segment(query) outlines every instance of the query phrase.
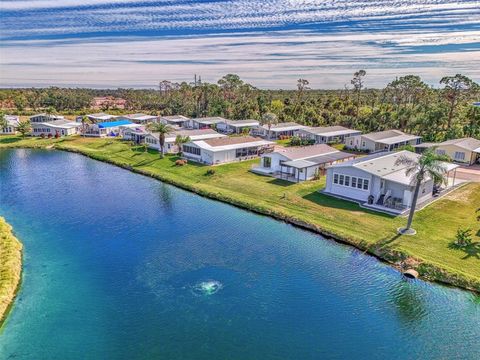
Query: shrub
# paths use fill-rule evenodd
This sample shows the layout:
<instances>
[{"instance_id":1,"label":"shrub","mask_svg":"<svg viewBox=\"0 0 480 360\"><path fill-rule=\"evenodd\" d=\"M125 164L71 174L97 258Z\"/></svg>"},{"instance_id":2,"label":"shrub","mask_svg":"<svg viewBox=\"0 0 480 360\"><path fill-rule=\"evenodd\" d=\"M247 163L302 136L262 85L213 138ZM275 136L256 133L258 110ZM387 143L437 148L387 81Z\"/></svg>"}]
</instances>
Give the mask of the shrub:
<instances>
[{"instance_id":1,"label":"shrub","mask_svg":"<svg viewBox=\"0 0 480 360\"><path fill-rule=\"evenodd\" d=\"M457 231L455 241L451 244L455 247L462 248L468 246L472 244L472 230L468 228L466 229L459 228Z\"/></svg>"},{"instance_id":2,"label":"shrub","mask_svg":"<svg viewBox=\"0 0 480 360\"><path fill-rule=\"evenodd\" d=\"M57 131L55 134L55 138L57 139L61 136L60 135Z\"/></svg>"},{"instance_id":3,"label":"shrub","mask_svg":"<svg viewBox=\"0 0 480 360\"><path fill-rule=\"evenodd\" d=\"M43 133L39 136L43 139L45 138L45 134Z\"/></svg>"},{"instance_id":4,"label":"shrub","mask_svg":"<svg viewBox=\"0 0 480 360\"><path fill-rule=\"evenodd\" d=\"M51 137L52 139L52 135L50 132L47 137L50 139Z\"/></svg>"},{"instance_id":5,"label":"shrub","mask_svg":"<svg viewBox=\"0 0 480 360\"><path fill-rule=\"evenodd\" d=\"M205 174L205 175L210 176L214 175L216 172L216 170L214 169L208 169Z\"/></svg>"}]
</instances>

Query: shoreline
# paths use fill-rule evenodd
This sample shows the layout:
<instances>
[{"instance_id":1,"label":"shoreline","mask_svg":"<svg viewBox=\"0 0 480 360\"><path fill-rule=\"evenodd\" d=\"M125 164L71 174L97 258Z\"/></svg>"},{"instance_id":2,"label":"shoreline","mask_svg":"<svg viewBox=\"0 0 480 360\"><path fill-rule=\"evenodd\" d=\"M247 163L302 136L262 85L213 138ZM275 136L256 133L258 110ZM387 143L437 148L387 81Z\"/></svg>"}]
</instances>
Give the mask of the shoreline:
<instances>
[{"instance_id":1,"label":"shoreline","mask_svg":"<svg viewBox=\"0 0 480 360\"><path fill-rule=\"evenodd\" d=\"M315 233L333 241L354 247L359 250L370 255L402 272L408 269L416 269L423 280L460 288L480 294L480 279L454 270L450 271L446 267L418 258L404 251L369 244L366 240L350 238L327 230L314 222L305 221L278 210L273 206L269 205L265 206L259 205L247 200L243 200L218 192L214 192L202 189L186 181L180 181L152 171L136 168L126 163L110 158L106 155L100 155L73 146L69 147L68 142L59 142L42 146L11 146L17 148L46 148L75 153L128 170L132 172L152 178L207 198L223 202L254 213L276 219Z\"/></svg>"},{"instance_id":2,"label":"shoreline","mask_svg":"<svg viewBox=\"0 0 480 360\"><path fill-rule=\"evenodd\" d=\"M0 216L0 253L2 257L0 267L2 278L0 281L0 332L14 304L16 297L21 286L22 275L23 247L22 243L14 236L12 226L6 222L4 218Z\"/></svg>"}]
</instances>

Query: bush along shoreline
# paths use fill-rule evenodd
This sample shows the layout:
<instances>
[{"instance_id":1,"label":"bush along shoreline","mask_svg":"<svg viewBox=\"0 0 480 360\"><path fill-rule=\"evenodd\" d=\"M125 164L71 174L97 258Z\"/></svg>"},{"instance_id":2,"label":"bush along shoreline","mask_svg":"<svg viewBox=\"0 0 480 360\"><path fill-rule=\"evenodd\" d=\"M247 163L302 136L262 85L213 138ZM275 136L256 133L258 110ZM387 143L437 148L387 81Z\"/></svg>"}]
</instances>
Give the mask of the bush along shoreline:
<instances>
[{"instance_id":1,"label":"bush along shoreline","mask_svg":"<svg viewBox=\"0 0 480 360\"><path fill-rule=\"evenodd\" d=\"M9 311L13 305L17 292L20 288L22 271L22 249L23 247L20 241L13 235L12 228L5 220L4 218L0 217L0 328L2 327L9 312Z\"/></svg>"}]
</instances>

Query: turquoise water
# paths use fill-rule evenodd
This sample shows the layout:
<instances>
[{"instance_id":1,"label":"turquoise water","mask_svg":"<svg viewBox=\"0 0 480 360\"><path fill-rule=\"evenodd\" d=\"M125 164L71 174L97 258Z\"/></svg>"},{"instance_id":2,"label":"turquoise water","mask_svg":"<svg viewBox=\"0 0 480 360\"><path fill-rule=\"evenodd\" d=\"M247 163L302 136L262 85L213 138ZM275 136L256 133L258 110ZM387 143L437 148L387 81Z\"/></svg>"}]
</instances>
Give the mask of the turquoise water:
<instances>
[{"instance_id":1,"label":"turquoise water","mask_svg":"<svg viewBox=\"0 0 480 360\"><path fill-rule=\"evenodd\" d=\"M0 154L0 212L14 228L25 247L23 284L14 308L0 334L0 359L219 359L478 359L480 355L480 300L467 292L417 281L405 281L396 271L372 258L350 248L280 222L197 196L162 183L76 154L37 150L2 150Z\"/></svg>"}]
</instances>

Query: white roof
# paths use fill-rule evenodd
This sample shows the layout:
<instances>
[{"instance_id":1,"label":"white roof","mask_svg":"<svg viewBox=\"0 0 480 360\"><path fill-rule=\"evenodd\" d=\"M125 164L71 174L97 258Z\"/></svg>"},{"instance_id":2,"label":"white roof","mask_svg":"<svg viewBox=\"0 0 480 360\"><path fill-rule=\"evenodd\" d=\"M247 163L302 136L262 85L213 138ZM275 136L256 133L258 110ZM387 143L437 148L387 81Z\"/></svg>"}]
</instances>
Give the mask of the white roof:
<instances>
[{"instance_id":1,"label":"white roof","mask_svg":"<svg viewBox=\"0 0 480 360\"><path fill-rule=\"evenodd\" d=\"M18 125L20 120L19 116L15 115L4 115L6 121L9 126L14 126L14 127Z\"/></svg>"},{"instance_id":2,"label":"white roof","mask_svg":"<svg viewBox=\"0 0 480 360\"><path fill-rule=\"evenodd\" d=\"M188 136L191 141L202 140L217 138L227 137L226 135L218 133L216 131L209 129L203 130L179 130L167 135L164 142L174 142L178 135L184 136Z\"/></svg>"},{"instance_id":3,"label":"white roof","mask_svg":"<svg viewBox=\"0 0 480 360\"><path fill-rule=\"evenodd\" d=\"M61 128L63 129L74 128L82 126L82 124L80 123L67 120L54 120L56 121L32 124L32 126L45 126L55 128Z\"/></svg>"},{"instance_id":4,"label":"white roof","mask_svg":"<svg viewBox=\"0 0 480 360\"><path fill-rule=\"evenodd\" d=\"M133 120L145 121L157 119L159 117L157 116L149 115L141 113L136 113L138 114L129 114L124 116L125 118Z\"/></svg>"},{"instance_id":5,"label":"white roof","mask_svg":"<svg viewBox=\"0 0 480 360\"><path fill-rule=\"evenodd\" d=\"M362 135L364 137L370 140L384 144L389 145L402 142L422 138L419 136L406 134L401 131L397 130L385 130L387 131L375 132Z\"/></svg>"},{"instance_id":6,"label":"white roof","mask_svg":"<svg viewBox=\"0 0 480 360\"><path fill-rule=\"evenodd\" d=\"M212 124L216 124L221 122L225 122L227 119L220 117L207 117L203 118L196 118L190 119L198 123L210 125Z\"/></svg>"},{"instance_id":7,"label":"white roof","mask_svg":"<svg viewBox=\"0 0 480 360\"><path fill-rule=\"evenodd\" d=\"M406 165L396 164L396 161L403 156L417 160L421 155L404 150L405 151L393 152L385 152L371 155L331 166L332 168L353 167L387 180L406 185L411 185L413 182L413 173L409 176L406 175ZM458 167L458 165L444 162L442 164L446 172L454 169Z\"/></svg>"},{"instance_id":8,"label":"white roof","mask_svg":"<svg viewBox=\"0 0 480 360\"><path fill-rule=\"evenodd\" d=\"M302 130L304 131L313 134L323 136L338 136L345 135L360 134L361 132L362 131L346 128L347 127L337 126L330 126L326 127L307 127Z\"/></svg>"},{"instance_id":9,"label":"white roof","mask_svg":"<svg viewBox=\"0 0 480 360\"><path fill-rule=\"evenodd\" d=\"M287 123L281 123L275 124L271 126L270 131L275 132L280 132L284 131L297 130L306 128L307 127L293 122L289 122ZM262 127L267 130L268 130L268 125L263 125Z\"/></svg>"},{"instance_id":10,"label":"white roof","mask_svg":"<svg viewBox=\"0 0 480 360\"><path fill-rule=\"evenodd\" d=\"M253 126L257 126L259 125L259 121L252 119L249 119L245 120L226 120L223 122L233 127L238 127Z\"/></svg>"},{"instance_id":11,"label":"white roof","mask_svg":"<svg viewBox=\"0 0 480 360\"><path fill-rule=\"evenodd\" d=\"M214 152L218 152L223 151L232 150L251 147L255 147L266 146L275 144L276 143L258 138L253 142L249 136L245 138L249 139L244 142L240 142L236 141L236 142L230 144L226 143L221 145L213 146L202 140L198 141L192 141L195 145L202 149Z\"/></svg>"},{"instance_id":12,"label":"white roof","mask_svg":"<svg viewBox=\"0 0 480 360\"><path fill-rule=\"evenodd\" d=\"M91 114L87 115L87 117L98 120L109 120L115 118L116 116L104 113L94 113L96 114Z\"/></svg>"},{"instance_id":13,"label":"white roof","mask_svg":"<svg viewBox=\"0 0 480 360\"><path fill-rule=\"evenodd\" d=\"M163 119L167 121L174 122L182 122L188 120L189 120L189 118L182 115L172 115L170 116L162 116L161 119Z\"/></svg>"}]
</instances>

